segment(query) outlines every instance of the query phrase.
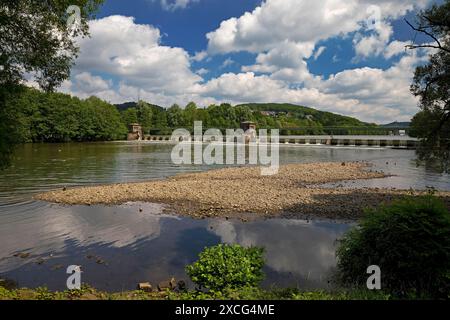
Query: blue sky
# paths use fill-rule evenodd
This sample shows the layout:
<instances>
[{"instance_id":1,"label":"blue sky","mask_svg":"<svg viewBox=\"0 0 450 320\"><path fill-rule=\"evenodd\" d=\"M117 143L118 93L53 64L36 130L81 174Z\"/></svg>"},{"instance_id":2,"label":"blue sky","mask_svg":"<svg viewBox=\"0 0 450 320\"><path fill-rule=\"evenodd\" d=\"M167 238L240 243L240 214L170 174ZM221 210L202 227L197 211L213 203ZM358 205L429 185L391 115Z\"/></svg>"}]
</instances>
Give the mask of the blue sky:
<instances>
[{"instance_id":1,"label":"blue sky","mask_svg":"<svg viewBox=\"0 0 450 320\"><path fill-rule=\"evenodd\" d=\"M218 28L221 22L233 17L238 17L260 5L262 0L205 0L193 3L184 9L170 10L165 10L158 0L135 0L131 1L115 0L107 0L98 15L99 18L114 15L134 16L137 24L150 24L160 29L163 34L161 43L168 46L185 48L192 55L205 49L209 43L205 35L209 32ZM317 59L309 59L312 72L326 76L346 69L367 66L385 68L389 67L392 61L378 58L373 58L357 62L351 62L354 52L351 41L336 38L325 41L319 44L329 48L328 52ZM204 78L209 79L226 71L238 72L240 66L251 64L256 55L243 52L229 55L220 55L208 63L198 63L193 65L200 68L207 67L213 71ZM412 40L415 34L405 22L404 18L413 21L416 12L412 11L404 17L392 21L394 28L393 40L406 41ZM235 63L224 70L221 66L224 61L230 57ZM338 63L332 60L334 56L339 59ZM424 39L419 35L419 41ZM398 56L392 60L398 60Z\"/></svg>"},{"instance_id":2,"label":"blue sky","mask_svg":"<svg viewBox=\"0 0 450 320\"><path fill-rule=\"evenodd\" d=\"M91 38L80 40L81 53L70 80L60 90L85 98L93 94L114 103L143 99L167 107L174 103L183 105L194 100L201 106L224 102L236 103L255 102L289 102L356 117L363 120L375 122L406 121L417 112L417 100L409 94L409 86L415 67L426 62L428 51L406 51L404 47L416 34L404 23L404 17L412 22L418 11L432 4L432 0L315 0L136 0L130 1L106 0L95 20L90 22ZM415 40L421 42L430 40L420 36Z\"/></svg>"},{"instance_id":3,"label":"blue sky","mask_svg":"<svg viewBox=\"0 0 450 320\"><path fill-rule=\"evenodd\" d=\"M233 0L229 1L219 0L205 0L192 3L187 7L183 9L169 10L164 9L160 1L154 0L134 0L130 3L122 0L107 0L99 12L98 17L106 17L112 15L119 15L134 16L137 24L149 24L154 26L161 30L163 36L161 40L161 44L174 47L182 47L192 55L203 50L207 47L208 43L207 39L205 35L209 32L218 28L221 22L233 17L240 16L246 12L252 10L261 3L261 0ZM210 79L221 74L225 71L238 71L240 64L251 64L256 55L243 52L230 55L221 55L207 62L193 63L193 67L202 68L208 68L211 72L205 75L205 79ZM236 62L225 69L221 67L224 61L230 57Z\"/></svg>"}]
</instances>

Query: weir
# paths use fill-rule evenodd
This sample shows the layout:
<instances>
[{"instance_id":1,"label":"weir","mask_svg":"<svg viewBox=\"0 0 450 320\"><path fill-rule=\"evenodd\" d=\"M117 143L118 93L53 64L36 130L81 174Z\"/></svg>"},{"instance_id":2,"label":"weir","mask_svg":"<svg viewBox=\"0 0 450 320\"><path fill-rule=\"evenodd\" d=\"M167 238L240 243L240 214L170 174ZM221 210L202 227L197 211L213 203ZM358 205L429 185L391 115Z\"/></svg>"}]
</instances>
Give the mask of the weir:
<instances>
[{"instance_id":1,"label":"weir","mask_svg":"<svg viewBox=\"0 0 450 320\"><path fill-rule=\"evenodd\" d=\"M341 135L343 136L320 135L314 136L311 135L307 136L279 136L279 144L302 145L308 145L312 146L317 145L323 145L347 147L387 147L392 148L415 149L418 143L418 139L406 135L402 136L393 135L391 136L368 135L362 136L351 136ZM180 142L180 140L176 141L169 135L146 135L143 140L150 141L155 141L175 143ZM192 141L192 137L187 137L182 141Z\"/></svg>"}]
</instances>

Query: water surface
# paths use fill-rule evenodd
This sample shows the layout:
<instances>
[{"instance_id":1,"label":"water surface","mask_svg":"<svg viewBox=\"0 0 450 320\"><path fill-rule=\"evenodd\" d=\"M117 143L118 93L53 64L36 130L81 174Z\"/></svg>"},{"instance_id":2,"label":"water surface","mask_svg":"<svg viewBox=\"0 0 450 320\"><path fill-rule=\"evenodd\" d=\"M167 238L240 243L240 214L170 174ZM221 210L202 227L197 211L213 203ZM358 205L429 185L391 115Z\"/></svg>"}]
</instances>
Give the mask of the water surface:
<instances>
[{"instance_id":1,"label":"water surface","mask_svg":"<svg viewBox=\"0 0 450 320\"><path fill-rule=\"evenodd\" d=\"M14 280L21 286L36 287L45 285L52 289L64 289L67 276L64 272L68 265L76 264L83 267L82 280L100 289L112 291L134 289L138 282L147 281L154 283L174 277L187 280L183 266L195 261L198 254L204 247L223 242L266 247L265 286L328 287L327 279L335 266L335 254L336 240L351 226L344 222L291 220L283 219L260 220L247 223L236 220L212 219L198 220L182 217L163 215L161 206L156 204L131 203L118 206L62 206L32 200L33 193L73 186L158 179L181 173L212 169L205 166L179 166L171 164L170 155L172 146L166 144L144 143L95 143L91 144L38 144L21 146L16 152L13 166L0 174L0 276ZM367 160L374 164L374 168L394 175L390 178L344 183L349 186L391 187L423 189L430 186L443 190L450 190L450 176L435 173L430 168L416 167L414 151L376 148L363 148L315 146L281 146L280 157L282 163Z\"/></svg>"}]
</instances>

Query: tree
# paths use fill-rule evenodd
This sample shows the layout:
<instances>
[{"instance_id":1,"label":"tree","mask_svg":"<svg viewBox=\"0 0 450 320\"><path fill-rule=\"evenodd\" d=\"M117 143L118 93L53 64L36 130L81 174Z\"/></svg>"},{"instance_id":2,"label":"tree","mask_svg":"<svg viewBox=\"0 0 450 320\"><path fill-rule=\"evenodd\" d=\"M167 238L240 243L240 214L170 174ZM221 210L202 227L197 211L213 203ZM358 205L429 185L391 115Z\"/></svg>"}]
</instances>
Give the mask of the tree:
<instances>
[{"instance_id":1,"label":"tree","mask_svg":"<svg viewBox=\"0 0 450 320\"><path fill-rule=\"evenodd\" d=\"M173 104L167 111L167 121L170 128L180 128L184 123L184 116L183 111L177 104Z\"/></svg>"},{"instance_id":2,"label":"tree","mask_svg":"<svg viewBox=\"0 0 450 320\"><path fill-rule=\"evenodd\" d=\"M234 107L236 114L236 121L240 123L246 121L254 121L254 119L252 111L247 107L239 106L235 106L237 107Z\"/></svg>"},{"instance_id":3,"label":"tree","mask_svg":"<svg viewBox=\"0 0 450 320\"><path fill-rule=\"evenodd\" d=\"M8 100L6 107L10 110L14 110L17 116L16 121L17 126L16 135L17 141L21 143L28 142L59 142L82 141L105 141L122 139L126 137L127 130L116 107L100 99L93 97L83 100L66 94L58 93L47 93L31 88L24 88L21 93L17 98Z\"/></svg>"},{"instance_id":4,"label":"tree","mask_svg":"<svg viewBox=\"0 0 450 320\"><path fill-rule=\"evenodd\" d=\"M416 44L411 44L406 47L410 49L425 48L431 48L438 49L445 52L450 53L449 41L450 21L450 0L446 0L442 5L433 4L432 7L427 10L420 12L417 18L417 26L415 26L405 19L406 23L414 30L431 38L434 43Z\"/></svg>"},{"instance_id":5,"label":"tree","mask_svg":"<svg viewBox=\"0 0 450 320\"><path fill-rule=\"evenodd\" d=\"M17 119L17 111L7 107L8 101L21 94L26 75L32 74L40 87L46 91L52 91L70 76L70 69L78 51L75 41L75 37L83 37L88 35L88 20L104 0L2 0L0 8L0 136L0 167L5 167L8 163L14 145L21 140L16 138ZM68 20L73 18L66 12L70 6L77 6L80 10L80 18L76 28L68 24Z\"/></svg>"},{"instance_id":6,"label":"tree","mask_svg":"<svg viewBox=\"0 0 450 320\"><path fill-rule=\"evenodd\" d=\"M167 116L167 112L164 110L159 110L155 113L154 118L154 127L156 130L152 133L155 134L171 134L170 130L167 130L168 125Z\"/></svg>"},{"instance_id":7,"label":"tree","mask_svg":"<svg viewBox=\"0 0 450 320\"><path fill-rule=\"evenodd\" d=\"M126 136L127 130L126 126L122 123L121 119L120 114L116 107L96 97L91 97L84 102L93 109L95 128L95 133L93 137L89 137L90 140L101 141L106 141L123 139Z\"/></svg>"},{"instance_id":8,"label":"tree","mask_svg":"<svg viewBox=\"0 0 450 320\"><path fill-rule=\"evenodd\" d=\"M439 6L435 4L427 10L421 12L418 16L417 27L406 21L415 31L427 35L432 39L432 43L420 44L412 44L407 47L411 49L424 48L432 48L438 51L431 55L429 62L425 65L417 67L411 88L411 92L416 96L420 98L420 105L421 111L414 118L412 122L412 134L420 138L421 142L418 152L419 156L419 160L430 161L440 160L439 165L442 171L450 172L450 167L449 163L450 155L450 44L450 0L446 0L443 4Z\"/></svg>"},{"instance_id":9,"label":"tree","mask_svg":"<svg viewBox=\"0 0 450 320\"><path fill-rule=\"evenodd\" d=\"M10 86L6 86L0 85L0 169L6 168L10 161L10 157L13 150L13 146L21 142L21 135L17 127L21 123L16 120L20 118L15 110L8 102L12 99L10 98L20 94L20 87Z\"/></svg>"},{"instance_id":10,"label":"tree","mask_svg":"<svg viewBox=\"0 0 450 320\"><path fill-rule=\"evenodd\" d=\"M17 84L23 80L26 72L35 74L37 81L42 88L50 91L56 87L69 76L72 63L78 51L74 39L78 36L88 36L88 25L87 20L103 1L99 0L48 0L44 2L40 0L3 0L0 10L0 42L1 46L0 61L3 67L0 78L1 83ZM70 16L67 11L70 6L77 6L80 10L80 23L76 29L67 23Z\"/></svg>"},{"instance_id":11,"label":"tree","mask_svg":"<svg viewBox=\"0 0 450 320\"><path fill-rule=\"evenodd\" d=\"M149 130L151 129L152 123L153 114L152 109L149 104L143 101L139 101L137 104L137 115L138 121L141 125L143 129L144 133L148 134Z\"/></svg>"},{"instance_id":12,"label":"tree","mask_svg":"<svg viewBox=\"0 0 450 320\"><path fill-rule=\"evenodd\" d=\"M184 126L187 127L191 127L194 125L194 121L200 120L202 119L199 119L197 114L198 108L195 102L191 102L187 104L184 110L184 116L185 122Z\"/></svg>"},{"instance_id":13,"label":"tree","mask_svg":"<svg viewBox=\"0 0 450 320\"><path fill-rule=\"evenodd\" d=\"M129 108L127 109L121 113L122 119L124 124L127 126L133 123L138 123L138 112L136 108Z\"/></svg>"}]
</instances>

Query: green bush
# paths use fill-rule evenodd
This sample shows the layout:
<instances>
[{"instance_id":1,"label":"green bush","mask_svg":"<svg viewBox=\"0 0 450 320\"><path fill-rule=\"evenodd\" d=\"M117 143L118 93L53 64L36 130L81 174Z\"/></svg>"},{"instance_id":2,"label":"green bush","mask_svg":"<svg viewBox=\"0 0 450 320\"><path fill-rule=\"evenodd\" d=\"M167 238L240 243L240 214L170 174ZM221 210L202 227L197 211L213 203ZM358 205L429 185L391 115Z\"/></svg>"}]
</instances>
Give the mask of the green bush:
<instances>
[{"instance_id":1,"label":"green bush","mask_svg":"<svg viewBox=\"0 0 450 320\"><path fill-rule=\"evenodd\" d=\"M192 281L202 288L218 291L228 288L238 288L252 286L257 286L264 277L262 270L264 263L263 255L264 249L255 247L245 248L238 245L227 245L221 244L207 249L200 253L198 261L186 267L186 271Z\"/></svg>"},{"instance_id":2,"label":"green bush","mask_svg":"<svg viewBox=\"0 0 450 320\"><path fill-rule=\"evenodd\" d=\"M431 298L450 297L450 215L443 202L431 195L417 197L409 197L395 201L389 206L383 205L377 209L367 211L359 226L348 232L340 242L337 252L338 260L338 276L346 285L364 286L369 276L366 272L369 265L378 265L381 270L381 284L383 289L399 297Z\"/></svg>"}]
</instances>

